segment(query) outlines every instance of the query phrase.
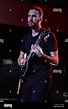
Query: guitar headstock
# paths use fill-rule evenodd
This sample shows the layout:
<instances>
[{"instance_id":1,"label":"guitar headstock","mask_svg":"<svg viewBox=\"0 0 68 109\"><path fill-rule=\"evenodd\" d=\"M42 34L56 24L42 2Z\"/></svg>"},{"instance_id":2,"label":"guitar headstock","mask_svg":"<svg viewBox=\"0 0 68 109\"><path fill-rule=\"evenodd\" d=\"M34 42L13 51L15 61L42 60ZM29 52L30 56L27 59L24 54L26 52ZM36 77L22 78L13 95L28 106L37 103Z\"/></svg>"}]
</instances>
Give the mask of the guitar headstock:
<instances>
[{"instance_id":1,"label":"guitar headstock","mask_svg":"<svg viewBox=\"0 0 68 109\"><path fill-rule=\"evenodd\" d=\"M50 28L48 28L42 33L47 36L49 33L50 35Z\"/></svg>"},{"instance_id":2,"label":"guitar headstock","mask_svg":"<svg viewBox=\"0 0 68 109\"><path fill-rule=\"evenodd\" d=\"M36 44L40 43L40 40L43 36L45 41L48 37L50 37L49 33L50 35L50 28L47 29L41 32L36 42Z\"/></svg>"},{"instance_id":3,"label":"guitar headstock","mask_svg":"<svg viewBox=\"0 0 68 109\"><path fill-rule=\"evenodd\" d=\"M49 36L50 38L50 28L47 28L43 33L44 37L45 35L44 40L46 40Z\"/></svg>"}]
</instances>

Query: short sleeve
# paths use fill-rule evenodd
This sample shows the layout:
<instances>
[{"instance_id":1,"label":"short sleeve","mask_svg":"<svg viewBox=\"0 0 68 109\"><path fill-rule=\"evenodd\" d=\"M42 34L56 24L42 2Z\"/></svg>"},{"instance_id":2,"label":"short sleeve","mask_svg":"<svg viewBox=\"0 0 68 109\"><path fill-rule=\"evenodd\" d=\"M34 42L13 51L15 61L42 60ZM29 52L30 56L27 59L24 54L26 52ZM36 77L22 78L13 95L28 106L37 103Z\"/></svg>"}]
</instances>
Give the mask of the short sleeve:
<instances>
[{"instance_id":1,"label":"short sleeve","mask_svg":"<svg viewBox=\"0 0 68 109\"><path fill-rule=\"evenodd\" d=\"M58 49L58 44L57 39L54 33L52 32L51 31L50 36L48 39L48 50L49 52L53 51L57 51Z\"/></svg>"}]
</instances>

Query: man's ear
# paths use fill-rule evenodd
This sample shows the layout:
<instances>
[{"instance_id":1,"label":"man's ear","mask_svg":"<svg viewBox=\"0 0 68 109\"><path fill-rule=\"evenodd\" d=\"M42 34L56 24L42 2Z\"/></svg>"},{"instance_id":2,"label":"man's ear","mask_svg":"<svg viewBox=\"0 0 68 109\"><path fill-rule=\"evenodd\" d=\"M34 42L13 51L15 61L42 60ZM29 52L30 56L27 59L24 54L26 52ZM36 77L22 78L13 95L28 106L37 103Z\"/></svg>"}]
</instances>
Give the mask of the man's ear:
<instances>
[{"instance_id":1,"label":"man's ear","mask_svg":"<svg viewBox=\"0 0 68 109\"><path fill-rule=\"evenodd\" d=\"M42 15L39 19L40 22L41 20L41 23L43 19Z\"/></svg>"}]
</instances>

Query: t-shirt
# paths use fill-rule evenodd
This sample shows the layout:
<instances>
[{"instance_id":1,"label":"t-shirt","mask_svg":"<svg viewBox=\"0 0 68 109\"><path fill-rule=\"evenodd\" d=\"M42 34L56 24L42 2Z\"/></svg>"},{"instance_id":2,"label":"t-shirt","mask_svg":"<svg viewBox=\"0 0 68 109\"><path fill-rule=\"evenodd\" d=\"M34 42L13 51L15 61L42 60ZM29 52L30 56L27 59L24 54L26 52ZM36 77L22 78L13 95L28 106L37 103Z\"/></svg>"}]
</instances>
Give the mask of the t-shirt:
<instances>
[{"instance_id":1,"label":"t-shirt","mask_svg":"<svg viewBox=\"0 0 68 109\"><path fill-rule=\"evenodd\" d=\"M29 65L28 69L29 75L31 75L36 74L38 77L38 73L39 74L46 76L44 75L48 73L45 73L51 71L52 72L51 68L52 68L51 64L46 61L43 59L39 57L35 54L34 55L34 56L30 58L29 62L28 66ZM54 51L58 50L58 46L56 37L53 32L50 31L49 36L45 41L46 35L43 35L43 37L41 37L41 41L40 41L39 45L42 49L45 54L50 56L50 52L53 51ZM32 44L36 44L35 43L37 39L41 33L41 31L45 31L46 33L46 29L43 29L43 27L40 31L40 32L37 36L33 37L31 32L28 33L24 36L22 41L21 42L21 51L24 51L22 52L27 53L27 57L29 55L31 47ZM33 72L34 70L34 74Z\"/></svg>"}]
</instances>

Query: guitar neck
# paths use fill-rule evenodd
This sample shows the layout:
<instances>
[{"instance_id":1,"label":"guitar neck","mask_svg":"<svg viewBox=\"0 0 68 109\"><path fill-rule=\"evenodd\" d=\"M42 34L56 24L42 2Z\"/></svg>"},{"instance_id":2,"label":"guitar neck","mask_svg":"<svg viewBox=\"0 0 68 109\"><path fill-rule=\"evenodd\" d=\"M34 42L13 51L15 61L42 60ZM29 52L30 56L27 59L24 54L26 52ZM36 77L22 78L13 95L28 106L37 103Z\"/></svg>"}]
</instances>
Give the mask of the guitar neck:
<instances>
[{"instance_id":1,"label":"guitar neck","mask_svg":"<svg viewBox=\"0 0 68 109\"><path fill-rule=\"evenodd\" d=\"M29 55L28 55L26 60L29 61L30 58L33 53L31 52L30 51Z\"/></svg>"},{"instance_id":2,"label":"guitar neck","mask_svg":"<svg viewBox=\"0 0 68 109\"><path fill-rule=\"evenodd\" d=\"M34 55L34 53L32 52L30 52L29 55L28 55L26 60L29 61L30 57ZM39 37L41 36L39 36L35 43L35 44L39 44L41 38Z\"/></svg>"},{"instance_id":3,"label":"guitar neck","mask_svg":"<svg viewBox=\"0 0 68 109\"><path fill-rule=\"evenodd\" d=\"M45 34L45 37L46 35L45 40L49 37L49 34L50 30L48 29L47 31L41 32L35 43L36 44L40 45L38 44L40 43L42 36L43 38ZM34 53L32 52L30 52L29 55L28 55L26 60L29 61L30 57L34 55Z\"/></svg>"}]
</instances>

